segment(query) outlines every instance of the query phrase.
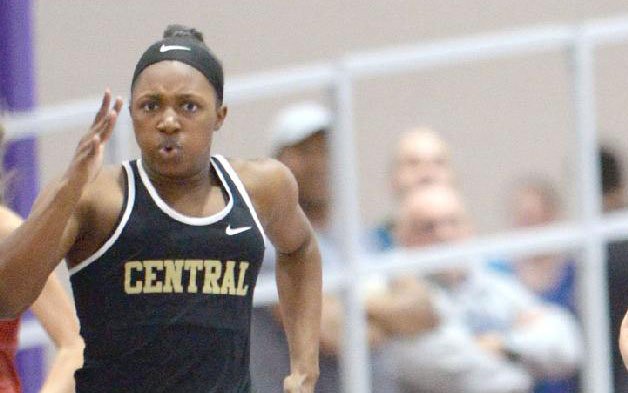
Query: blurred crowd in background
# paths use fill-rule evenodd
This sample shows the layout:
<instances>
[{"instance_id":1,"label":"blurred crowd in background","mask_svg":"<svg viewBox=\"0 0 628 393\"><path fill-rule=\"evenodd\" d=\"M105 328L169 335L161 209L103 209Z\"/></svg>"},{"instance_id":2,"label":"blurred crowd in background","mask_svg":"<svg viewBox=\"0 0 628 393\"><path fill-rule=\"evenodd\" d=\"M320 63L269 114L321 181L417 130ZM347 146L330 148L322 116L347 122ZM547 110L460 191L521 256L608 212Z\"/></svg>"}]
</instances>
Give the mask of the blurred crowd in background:
<instances>
[{"instance_id":1,"label":"blurred crowd in background","mask_svg":"<svg viewBox=\"0 0 628 393\"><path fill-rule=\"evenodd\" d=\"M469 260L424 273L408 274L397 277L372 277L366 282L363 298L366 313L373 392L407 393L420 392L521 392L552 393L580 391L580 369L587 350L579 320L578 283L578 254L556 253L519 258L502 257L489 260ZM456 154L436 130L421 126L401 133L394 150L389 153L388 175L396 206L375 228L362 228L362 244L366 253L381 253L398 248L418 248L463 242L474 236L474 223L465 206L465 197L459 186L451 158ZM316 229L321 246L325 273L342 272L344 267L329 227L331 203L328 137L334 126L332 112L315 102L301 102L280 110L271 126L271 154L292 170L299 185L299 202ZM261 392L274 391L289 368L288 352L278 308L272 305L257 308L253 315L251 367L254 386ZM550 180L537 173L522 173L520 178L513 179L509 199L503 201L510 213L512 229L529 230L559 222L564 216L562 197ZM624 284L628 273L628 243L617 242L608 245L608 266L610 318L609 344L613 350L613 380L617 392L626 391L628 378L616 345L620 322L628 305ZM317 392L340 392L339 359L343 342L343 306L341 293L327 291L324 295L321 343L321 375ZM608 146L600 146L599 155L604 213L625 208L623 176L619 155ZM274 253L269 245L259 282L273 281Z\"/></svg>"}]
</instances>

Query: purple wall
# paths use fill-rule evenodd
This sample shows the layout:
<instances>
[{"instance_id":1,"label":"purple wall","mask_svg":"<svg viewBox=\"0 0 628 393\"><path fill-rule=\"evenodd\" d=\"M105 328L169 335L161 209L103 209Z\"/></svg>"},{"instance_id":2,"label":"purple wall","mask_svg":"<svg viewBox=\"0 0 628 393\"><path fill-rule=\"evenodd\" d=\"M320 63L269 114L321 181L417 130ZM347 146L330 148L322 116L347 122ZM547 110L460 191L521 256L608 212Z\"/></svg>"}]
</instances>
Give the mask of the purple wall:
<instances>
[{"instance_id":1,"label":"purple wall","mask_svg":"<svg viewBox=\"0 0 628 393\"><path fill-rule=\"evenodd\" d=\"M32 33L32 5L30 0L1 0L0 6L0 102L4 110L15 111L21 111L33 108L35 104ZM5 167L14 172L15 180L7 191L10 197L9 205L22 215L27 215L36 195L38 183L38 176L36 154L36 143L32 138L9 143L5 153Z\"/></svg>"},{"instance_id":2,"label":"purple wall","mask_svg":"<svg viewBox=\"0 0 628 393\"><path fill-rule=\"evenodd\" d=\"M32 109L35 104L33 51L32 4L31 0L0 0L0 110L5 111L20 111ZM13 173L13 179L7 190L7 204L23 216L27 215L35 198L38 185L38 177L36 153L36 143L34 139L24 139L7 144L4 161L5 168ZM23 393L36 393L43 382L43 349L32 349L18 353L17 367L22 379ZM24 318L32 318L32 314L28 313Z\"/></svg>"}]
</instances>

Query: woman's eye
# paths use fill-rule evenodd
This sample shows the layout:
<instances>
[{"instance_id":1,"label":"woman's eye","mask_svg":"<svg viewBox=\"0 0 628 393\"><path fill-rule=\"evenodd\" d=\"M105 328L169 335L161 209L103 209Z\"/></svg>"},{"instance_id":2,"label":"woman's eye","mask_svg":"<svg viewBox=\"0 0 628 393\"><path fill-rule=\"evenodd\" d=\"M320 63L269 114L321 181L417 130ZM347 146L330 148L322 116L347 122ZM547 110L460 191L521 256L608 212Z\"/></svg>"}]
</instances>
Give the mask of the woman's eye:
<instances>
[{"instance_id":1,"label":"woman's eye","mask_svg":"<svg viewBox=\"0 0 628 393\"><path fill-rule=\"evenodd\" d=\"M187 112L196 112L198 109L198 105L194 103L190 102L189 102L182 104L182 108Z\"/></svg>"},{"instance_id":2,"label":"woman's eye","mask_svg":"<svg viewBox=\"0 0 628 393\"><path fill-rule=\"evenodd\" d=\"M158 106L157 102L153 101L148 101L150 102L143 103L141 107L143 111L150 112L155 111L158 107Z\"/></svg>"}]
</instances>

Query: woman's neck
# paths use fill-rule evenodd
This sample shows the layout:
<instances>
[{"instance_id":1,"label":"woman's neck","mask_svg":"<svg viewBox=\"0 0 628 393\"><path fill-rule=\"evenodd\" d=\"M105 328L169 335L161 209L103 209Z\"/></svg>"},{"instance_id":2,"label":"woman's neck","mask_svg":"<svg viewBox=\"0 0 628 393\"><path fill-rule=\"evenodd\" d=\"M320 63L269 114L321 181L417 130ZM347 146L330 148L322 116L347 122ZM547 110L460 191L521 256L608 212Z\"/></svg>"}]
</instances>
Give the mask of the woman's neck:
<instances>
[{"instance_id":1,"label":"woman's neck","mask_svg":"<svg viewBox=\"0 0 628 393\"><path fill-rule=\"evenodd\" d=\"M213 178L210 164L209 162L198 170L185 176L170 176L161 174L153 169L143 161L144 169L150 181L162 198L168 199L168 197L176 197L181 194L190 195L200 192L204 194L208 193L212 186L217 184L217 180Z\"/></svg>"}]
</instances>

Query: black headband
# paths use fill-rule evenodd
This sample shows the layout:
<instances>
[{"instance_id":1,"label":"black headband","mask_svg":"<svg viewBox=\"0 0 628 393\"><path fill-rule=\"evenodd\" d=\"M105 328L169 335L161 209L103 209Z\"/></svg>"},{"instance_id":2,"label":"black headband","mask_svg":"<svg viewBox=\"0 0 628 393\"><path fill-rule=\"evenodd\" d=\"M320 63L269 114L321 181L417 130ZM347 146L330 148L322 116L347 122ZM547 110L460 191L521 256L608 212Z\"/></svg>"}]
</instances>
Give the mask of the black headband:
<instances>
[{"instance_id":1,"label":"black headband","mask_svg":"<svg viewBox=\"0 0 628 393\"><path fill-rule=\"evenodd\" d=\"M222 103L223 97L223 71L222 66L218 60L209 50L204 44L195 39L188 37L169 37L155 43L148 48L143 54L137 64L133 75L131 87L132 88L141 72L147 67L158 62L166 60L175 60L190 65L199 71L205 76L216 91L218 100Z\"/></svg>"}]
</instances>

